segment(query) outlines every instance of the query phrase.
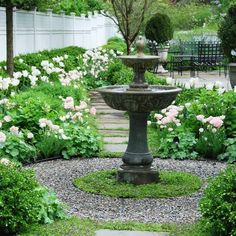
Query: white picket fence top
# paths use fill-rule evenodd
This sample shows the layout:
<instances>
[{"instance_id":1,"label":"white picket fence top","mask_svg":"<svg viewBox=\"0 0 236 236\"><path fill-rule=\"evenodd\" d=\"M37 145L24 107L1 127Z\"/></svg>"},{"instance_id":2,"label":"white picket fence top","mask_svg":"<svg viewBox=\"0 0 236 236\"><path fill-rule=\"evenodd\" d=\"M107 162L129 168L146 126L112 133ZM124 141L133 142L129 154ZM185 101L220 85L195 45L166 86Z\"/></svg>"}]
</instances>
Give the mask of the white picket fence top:
<instances>
[{"instance_id":1,"label":"white picket fence top","mask_svg":"<svg viewBox=\"0 0 236 236\"><path fill-rule=\"evenodd\" d=\"M107 41L110 38L117 35L117 28L111 19L97 12L92 13L90 11L87 18L83 13L79 18L73 13L68 16L63 13L59 14L53 14L51 10L49 10L45 13L36 11L31 11L17 10L14 11L14 55L24 54L48 49L61 48L69 46L79 46L88 49L98 47L104 45ZM0 7L0 61L6 59L6 25L5 8Z\"/></svg>"}]
</instances>

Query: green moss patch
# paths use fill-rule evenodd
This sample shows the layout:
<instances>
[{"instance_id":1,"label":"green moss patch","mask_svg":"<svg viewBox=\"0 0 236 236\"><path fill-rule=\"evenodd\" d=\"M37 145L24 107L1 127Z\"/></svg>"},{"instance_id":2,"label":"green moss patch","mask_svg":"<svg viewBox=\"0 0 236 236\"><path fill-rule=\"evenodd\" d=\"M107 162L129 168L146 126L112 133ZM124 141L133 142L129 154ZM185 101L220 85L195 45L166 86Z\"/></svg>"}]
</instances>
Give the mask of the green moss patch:
<instances>
[{"instance_id":1,"label":"green moss patch","mask_svg":"<svg viewBox=\"0 0 236 236\"><path fill-rule=\"evenodd\" d=\"M181 172L168 171L164 171L160 172L160 179L161 179L159 183L142 185L136 186L132 184L121 183L116 180L116 170L106 170L104 171L99 171L91 173L85 176L80 177L74 180L74 185L78 188L86 192L104 195L107 196L125 198L167 198L188 195L196 191L201 187L202 183L199 177L196 176L189 173Z\"/></svg>"}]
</instances>

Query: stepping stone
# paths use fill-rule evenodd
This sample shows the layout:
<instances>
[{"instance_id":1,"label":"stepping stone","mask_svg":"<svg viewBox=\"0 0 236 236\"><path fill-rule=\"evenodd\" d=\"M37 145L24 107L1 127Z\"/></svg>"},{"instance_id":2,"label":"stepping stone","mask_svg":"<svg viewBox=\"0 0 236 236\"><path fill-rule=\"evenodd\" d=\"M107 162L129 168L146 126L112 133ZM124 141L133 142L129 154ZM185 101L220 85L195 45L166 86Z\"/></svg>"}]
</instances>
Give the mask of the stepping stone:
<instances>
[{"instance_id":1,"label":"stepping stone","mask_svg":"<svg viewBox=\"0 0 236 236\"><path fill-rule=\"evenodd\" d=\"M169 233L163 232L156 232L140 231L124 231L108 230L100 230L96 231L96 236L169 236Z\"/></svg>"},{"instance_id":2,"label":"stepping stone","mask_svg":"<svg viewBox=\"0 0 236 236\"><path fill-rule=\"evenodd\" d=\"M129 133L129 131L127 130L99 130L99 133L103 135L104 137L109 136L109 137L114 136L119 136L128 137Z\"/></svg>"},{"instance_id":3,"label":"stepping stone","mask_svg":"<svg viewBox=\"0 0 236 236\"><path fill-rule=\"evenodd\" d=\"M125 152L127 147L127 144L104 144L104 148L103 146L104 151L111 152Z\"/></svg>"},{"instance_id":4,"label":"stepping stone","mask_svg":"<svg viewBox=\"0 0 236 236\"><path fill-rule=\"evenodd\" d=\"M112 119L110 120L115 119L123 119L129 121L128 118L124 117L124 113L119 113L115 114L99 114L95 115L100 119L100 118L103 119Z\"/></svg>"},{"instance_id":5,"label":"stepping stone","mask_svg":"<svg viewBox=\"0 0 236 236\"><path fill-rule=\"evenodd\" d=\"M127 129L125 130L129 129L129 124L127 123L116 123L118 124L114 123L107 123L103 122L105 123L98 123L98 128L101 129L112 129L110 130L116 129L114 130L121 129Z\"/></svg>"},{"instance_id":6,"label":"stepping stone","mask_svg":"<svg viewBox=\"0 0 236 236\"><path fill-rule=\"evenodd\" d=\"M97 114L115 114L113 115L118 114L124 114L124 112L122 111L120 111L112 109L97 109Z\"/></svg>"},{"instance_id":7,"label":"stepping stone","mask_svg":"<svg viewBox=\"0 0 236 236\"><path fill-rule=\"evenodd\" d=\"M100 118L98 119L97 120L98 124L129 124L129 122L127 120L123 119L109 119L103 118L105 119Z\"/></svg>"},{"instance_id":8,"label":"stepping stone","mask_svg":"<svg viewBox=\"0 0 236 236\"><path fill-rule=\"evenodd\" d=\"M128 142L128 137L104 137L103 140L105 143L111 143L109 144L114 143L114 144L117 143L123 143Z\"/></svg>"}]
</instances>

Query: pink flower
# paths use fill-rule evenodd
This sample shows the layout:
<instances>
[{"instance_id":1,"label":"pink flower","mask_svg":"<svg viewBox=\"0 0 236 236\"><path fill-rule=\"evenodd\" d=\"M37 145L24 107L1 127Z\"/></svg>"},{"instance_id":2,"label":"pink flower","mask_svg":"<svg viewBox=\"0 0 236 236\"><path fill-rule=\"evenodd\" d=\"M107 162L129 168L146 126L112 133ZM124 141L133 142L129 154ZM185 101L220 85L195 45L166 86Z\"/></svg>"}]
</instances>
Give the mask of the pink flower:
<instances>
[{"instance_id":1,"label":"pink flower","mask_svg":"<svg viewBox=\"0 0 236 236\"><path fill-rule=\"evenodd\" d=\"M6 135L2 132L0 132L0 143L4 143L6 140Z\"/></svg>"},{"instance_id":2,"label":"pink flower","mask_svg":"<svg viewBox=\"0 0 236 236\"><path fill-rule=\"evenodd\" d=\"M57 125L53 125L50 127L51 129L56 131L60 129L61 128Z\"/></svg>"},{"instance_id":3,"label":"pink flower","mask_svg":"<svg viewBox=\"0 0 236 236\"><path fill-rule=\"evenodd\" d=\"M212 118L209 123L215 127L215 128L219 129L223 124L223 120L219 117L212 117Z\"/></svg>"},{"instance_id":4,"label":"pink flower","mask_svg":"<svg viewBox=\"0 0 236 236\"><path fill-rule=\"evenodd\" d=\"M203 121L205 117L203 116L205 115L198 115L196 116L197 120L202 121Z\"/></svg>"},{"instance_id":5,"label":"pink flower","mask_svg":"<svg viewBox=\"0 0 236 236\"><path fill-rule=\"evenodd\" d=\"M96 108L94 107L93 106L90 110L90 114L95 116L96 114Z\"/></svg>"},{"instance_id":6,"label":"pink flower","mask_svg":"<svg viewBox=\"0 0 236 236\"><path fill-rule=\"evenodd\" d=\"M161 121L163 126L164 125L165 125L171 122L171 119L168 117L164 117Z\"/></svg>"},{"instance_id":7,"label":"pink flower","mask_svg":"<svg viewBox=\"0 0 236 236\"><path fill-rule=\"evenodd\" d=\"M85 101L81 101L79 107L81 108L79 109L83 109L87 108L87 103Z\"/></svg>"},{"instance_id":8,"label":"pink flower","mask_svg":"<svg viewBox=\"0 0 236 236\"><path fill-rule=\"evenodd\" d=\"M64 108L67 109L72 109L73 111L74 107L74 99L71 97L67 97L64 102Z\"/></svg>"},{"instance_id":9,"label":"pink flower","mask_svg":"<svg viewBox=\"0 0 236 236\"><path fill-rule=\"evenodd\" d=\"M13 126L10 128L10 132L13 134L18 135L19 133L19 128L15 126Z\"/></svg>"}]
</instances>

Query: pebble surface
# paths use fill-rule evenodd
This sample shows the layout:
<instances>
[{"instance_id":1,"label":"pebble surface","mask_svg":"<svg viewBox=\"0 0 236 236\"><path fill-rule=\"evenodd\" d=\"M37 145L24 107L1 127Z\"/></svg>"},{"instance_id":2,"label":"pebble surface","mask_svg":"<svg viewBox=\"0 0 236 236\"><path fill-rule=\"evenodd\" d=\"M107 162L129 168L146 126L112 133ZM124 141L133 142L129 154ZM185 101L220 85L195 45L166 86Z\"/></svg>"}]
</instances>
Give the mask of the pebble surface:
<instances>
[{"instance_id":1,"label":"pebble surface","mask_svg":"<svg viewBox=\"0 0 236 236\"><path fill-rule=\"evenodd\" d=\"M82 176L94 171L117 168L122 164L121 158L91 158L89 159L74 159L69 161L63 160L57 160L33 164L27 167L36 171L36 174L40 182L51 189L56 192L59 198L68 205L70 213L76 214L79 218L90 218L96 220L119 220L123 221L130 220L142 222L157 223L191 223L197 220L200 216L198 209L198 204L201 197L206 186L206 182L207 178L217 175L221 170L225 169L226 165L225 163L209 161L197 161L185 160L183 161L154 159L153 164L161 170L168 170L185 171L199 176L204 182L203 187L198 191L188 196L162 199L141 199L115 198L83 192L75 187L74 188L73 181L76 177Z\"/></svg>"}]
</instances>

